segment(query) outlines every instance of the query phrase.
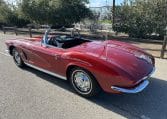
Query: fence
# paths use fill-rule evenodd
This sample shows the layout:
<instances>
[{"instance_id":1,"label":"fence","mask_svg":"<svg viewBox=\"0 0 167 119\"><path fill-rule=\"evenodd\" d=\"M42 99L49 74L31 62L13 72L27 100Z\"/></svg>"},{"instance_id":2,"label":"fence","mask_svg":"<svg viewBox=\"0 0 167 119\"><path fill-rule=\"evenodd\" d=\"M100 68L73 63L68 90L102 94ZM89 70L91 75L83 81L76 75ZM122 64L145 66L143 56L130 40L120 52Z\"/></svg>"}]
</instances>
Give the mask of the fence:
<instances>
[{"instance_id":1,"label":"fence","mask_svg":"<svg viewBox=\"0 0 167 119\"><path fill-rule=\"evenodd\" d=\"M4 27L3 25L2 29L5 35L7 31L13 31L17 36L19 32L24 32L28 33L31 38L32 36L32 34L44 34L45 30L43 28L43 31L33 31L35 30L30 27L27 29L29 30L25 29L27 30L22 30L16 27ZM74 36L74 32L78 32L79 36L82 35L84 37L85 37L89 38L87 33L85 36L85 34L81 34L80 31L72 29L70 30L72 31L65 32L57 31L52 34L65 35L69 35ZM89 36L93 39L100 39L98 38L106 40L110 37L108 33L109 32L103 32L100 34L92 34L90 35L89 33ZM166 37L165 35L164 40L162 44L162 48L161 51L160 58L164 58L165 53L167 44L167 35Z\"/></svg>"},{"instance_id":2,"label":"fence","mask_svg":"<svg viewBox=\"0 0 167 119\"><path fill-rule=\"evenodd\" d=\"M25 28L10 27L7 27L3 26L2 29L5 35L7 31L8 33L9 31L12 32L14 32L17 36L20 32L20 34L23 33L29 34L29 37L32 37L34 33L35 34L44 34L46 29L32 29L31 27ZM62 33L64 32L60 32L57 34L68 34L66 32ZM56 30L54 29L53 29L54 31Z\"/></svg>"},{"instance_id":3,"label":"fence","mask_svg":"<svg viewBox=\"0 0 167 119\"><path fill-rule=\"evenodd\" d=\"M14 27L8 27L2 26L2 29L5 35L7 31L13 31L16 35L17 37L19 30L16 26ZM31 38L32 36L32 29L30 27L28 31L21 31L24 32L28 32Z\"/></svg>"},{"instance_id":4,"label":"fence","mask_svg":"<svg viewBox=\"0 0 167 119\"><path fill-rule=\"evenodd\" d=\"M2 29L5 35L7 31L14 31L16 35L18 35L17 28L18 27L6 27L2 26Z\"/></svg>"},{"instance_id":5,"label":"fence","mask_svg":"<svg viewBox=\"0 0 167 119\"><path fill-rule=\"evenodd\" d=\"M60 29L52 29L52 34L63 35L68 35L75 36L73 35L81 36L81 35L86 38L93 38L93 40L96 39L107 40L108 36L108 32L103 32L94 34L96 33L91 31L93 30L89 29L90 30L86 31L82 29L72 28L68 28L64 31L63 31ZM7 31L8 32L10 31L14 32L17 36L20 33L24 33L29 34L30 38L31 36L32 38L33 34L44 34L46 30L47 29L32 29L31 27L25 28L9 27L7 27L3 26L2 29L5 35Z\"/></svg>"}]
</instances>

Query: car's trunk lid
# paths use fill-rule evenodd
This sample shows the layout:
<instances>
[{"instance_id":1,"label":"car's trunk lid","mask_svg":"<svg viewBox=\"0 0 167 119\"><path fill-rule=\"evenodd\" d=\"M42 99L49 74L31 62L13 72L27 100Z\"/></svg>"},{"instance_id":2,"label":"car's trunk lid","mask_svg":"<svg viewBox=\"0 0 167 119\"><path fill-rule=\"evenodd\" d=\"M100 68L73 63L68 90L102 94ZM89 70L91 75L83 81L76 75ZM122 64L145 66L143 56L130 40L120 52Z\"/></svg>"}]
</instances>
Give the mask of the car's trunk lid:
<instances>
[{"instance_id":1,"label":"car's trunk lid","mask_svg":"<svg viewBox=\"0 0 167 119\"><path fill-rule=\"evenodd\" d=\"M146 53L140 49L136 47L129 44L117 41L106 41L106 53L107 61L115 64L123 70L132 76L133 80L137 81L141 79L147 75L152 71L153 67L153 66L150 61L149 63L147 60L148 57L148 59L150 58L151 60L151 57ZM147 57L145 58L143 58L139 56Z\"/></svg>"}]
</instances>

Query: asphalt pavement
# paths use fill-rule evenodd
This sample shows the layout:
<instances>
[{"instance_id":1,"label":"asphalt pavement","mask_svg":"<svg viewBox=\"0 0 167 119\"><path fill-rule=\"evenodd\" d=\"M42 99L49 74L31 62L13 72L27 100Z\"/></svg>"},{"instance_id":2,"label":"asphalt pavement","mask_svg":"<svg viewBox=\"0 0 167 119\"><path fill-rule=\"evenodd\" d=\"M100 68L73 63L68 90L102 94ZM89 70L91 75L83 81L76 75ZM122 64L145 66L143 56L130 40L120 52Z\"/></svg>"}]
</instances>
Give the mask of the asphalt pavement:
<instances>
[{"instance_id":1,"label":"asphalt pavement","mask_svg":"<svg viewBox=\"0 0 167 119\"><path fill-rule=\"evenodd\" d=\"M23 37L25 36L6 35L0 33L0 119L121 119L125 118L134 119L167 119L167 60L156 59L156 71L153 76L149 79L150 83L148 87L142 92L137 94L123 94L119 95L113 94L108 94L103 92L99 95L90 99L86 99L77 95L75 93L67 82L52 76L46 74L31 68L27 67L23 69L18 68L14 63L12 57L5 53L6 46L4 45L5 40L10 39Z\"/></svg>"}]
</instances>

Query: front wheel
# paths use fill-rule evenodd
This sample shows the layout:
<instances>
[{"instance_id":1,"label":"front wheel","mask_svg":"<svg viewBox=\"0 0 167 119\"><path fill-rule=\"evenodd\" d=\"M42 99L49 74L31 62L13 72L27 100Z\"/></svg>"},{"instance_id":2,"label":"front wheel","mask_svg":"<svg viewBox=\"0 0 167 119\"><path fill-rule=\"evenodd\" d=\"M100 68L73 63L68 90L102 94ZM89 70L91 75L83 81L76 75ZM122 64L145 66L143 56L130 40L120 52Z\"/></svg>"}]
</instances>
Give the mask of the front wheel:
<instances>
[{"instance_id":1,"label":"front wheel","mask_svg":"<svg viewBox=\"0 0 167 119\"><path fill-rule=\"evenodd\" d=\"M80 95L84 97L91 97L97 95L100 91L100 87L97 82L96 80L90 72L81 68L75 68L71 70L70 75L71 73L70 80L71 84L75 91Z\"/></svg>"},{"instance_id":2,"label":"front wheel","mask_svg":"<svg viewBox=\"0 0 167 119\"><path fill-rule=\"evenodd\" d=\"M12 51L13 58L15 63L18 67L23 67L24 65L24 63L20 55L20 54L16 48L15 47Z\"/></svg>"}]
</instances>

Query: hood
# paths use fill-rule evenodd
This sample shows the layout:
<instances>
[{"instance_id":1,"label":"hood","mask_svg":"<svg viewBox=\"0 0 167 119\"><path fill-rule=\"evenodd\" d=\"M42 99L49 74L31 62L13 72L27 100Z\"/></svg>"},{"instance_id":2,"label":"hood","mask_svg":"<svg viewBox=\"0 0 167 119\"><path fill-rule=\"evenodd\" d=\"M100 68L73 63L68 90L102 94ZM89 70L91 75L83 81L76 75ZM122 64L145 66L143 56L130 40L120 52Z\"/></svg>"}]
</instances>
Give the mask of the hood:
<instances>
[{"instance_id":1,"label":"hood","mask_svg":"<svg viewBox=\"0 0 167 119\"><path fill-rule=\"evenodd\" d=\"M105 52L106 52L107 61L110 63L114 64L121 69L127 73L131 76L133 80L137 81L141 79L147 75L152 71L154 62L153 59L153 57L139 48L138 48L127 43L116 41L106 41L106 47L107 47Z\"/></svg>"}]
</instances>

